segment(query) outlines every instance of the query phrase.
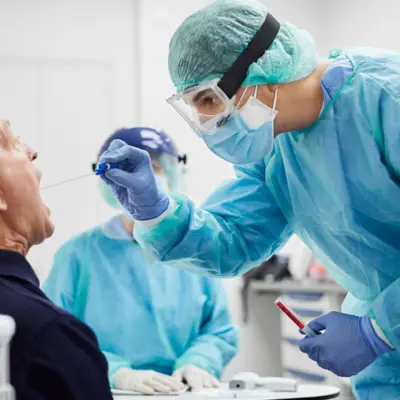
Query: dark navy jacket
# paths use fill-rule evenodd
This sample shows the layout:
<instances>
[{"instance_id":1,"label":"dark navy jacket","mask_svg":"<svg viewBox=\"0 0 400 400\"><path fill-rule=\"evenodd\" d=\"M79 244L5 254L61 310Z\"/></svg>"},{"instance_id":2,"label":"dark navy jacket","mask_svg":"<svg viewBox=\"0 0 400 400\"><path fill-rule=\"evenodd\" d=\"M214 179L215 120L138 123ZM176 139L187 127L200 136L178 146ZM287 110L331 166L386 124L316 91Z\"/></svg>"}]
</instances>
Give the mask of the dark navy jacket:
<instances>
[{"instance_id":1,"label":"dark navy jacket","mask_svg":"<svg viewBox=\"0 0 400 400\"><path fill-rule=\"evenodd\" d=\"M23 256L15 252L0 250L0 314L10 315L16 321L16 332L11 343L11 383L15 388L18 400L112 400L107 374L107 363L99 348L96 338L91 329L71 315L54 305L39 288L39 281L31 266Z\"/></svg>"}]
</instances>

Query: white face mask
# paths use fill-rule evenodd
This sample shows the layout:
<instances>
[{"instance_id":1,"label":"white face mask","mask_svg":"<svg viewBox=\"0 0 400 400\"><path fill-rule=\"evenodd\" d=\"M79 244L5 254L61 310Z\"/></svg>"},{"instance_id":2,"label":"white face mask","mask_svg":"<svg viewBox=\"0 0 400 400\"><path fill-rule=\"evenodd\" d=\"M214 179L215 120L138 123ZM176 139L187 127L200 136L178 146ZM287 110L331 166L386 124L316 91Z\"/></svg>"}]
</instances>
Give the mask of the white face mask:
<instances>
[{"instance_id":1,"label":"white face mask","mask_svg":"<svg viewBox=\"0 0 400 400\"><path fill-rule=\"evenodd\" d=\"M275 110L277 98L277 90L275 91L273 103L273 108L271 108L259 100L257 99L258 85L256 87L254 95L250 96L242 108L241 107L238 111L241 117L248 127L250 129L258 129L267 122L274 121L276 116L279 112ZM246 88L243 93L238 103L238 107L243 97L246 92L247 88Z\"/></svg>"},{"instance_id":2,"label":"white face mask","mask_svg":"<svg viewBox=\"0 0 400 400\"><path fill-rule=\"evenodd\" d=\"M220 127L214 135L204 135L203 140L212 152L229 162L236 164L247 164L255 162L269 155L273 149L274 135L274 120L277 114L275 109L277 98L277 90L275 93L273 105L272 109L264 104L256 98L257 94L257 86L254 96L250 96L242 108L238 109L241 100L246 90L243 93L236 108L227 121Z\"/></svg>"}]
</instances>

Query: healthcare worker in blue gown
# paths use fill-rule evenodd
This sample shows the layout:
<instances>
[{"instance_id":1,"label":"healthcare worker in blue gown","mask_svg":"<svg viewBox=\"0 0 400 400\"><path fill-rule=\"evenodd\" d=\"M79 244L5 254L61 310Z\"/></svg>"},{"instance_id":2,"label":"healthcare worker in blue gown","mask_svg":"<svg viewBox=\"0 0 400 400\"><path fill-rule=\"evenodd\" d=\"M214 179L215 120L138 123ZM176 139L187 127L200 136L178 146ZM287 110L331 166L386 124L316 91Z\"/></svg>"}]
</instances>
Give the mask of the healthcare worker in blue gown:
<instances>
[{"instance_id":1,"label":"healthcare worker in blue gown","mask_svg":"<svg viewBox=\"0 0 400 400\"><path fill-rule=\"evenodd\" d=\"M193 388L215 387L226 365L237 352L238 330L232 324L221 280L213 279L162 264L148 265L139 246L132 237L134 223L131 217L124 215L110 188L100 180L102 197L111 206L120 210L116 216L104 224L76 236L63 245L56 254L51 272L43 288L50 299L88 324L96 333L100 346L108 361L110 382L115 389L134 390L147 394L181 390L183 381ZM106 141L99 154L103 152L114 139L120 139L150 154L151 165L162 190L176 190L179 183L178 155L171 140L164 132L148 128L120 129Z\"/></svg>"},{"instance_id":2,"label":"healthcare worker in blue gown","mask_svg":"<svg viewBox=\"0 0 400 400\"><path fill-rule=\"evenodd\" d=\"M354 48L332 51L329 60L318 60L311 35L287 22L279 22L257 1L235 0L219 0L189 16L176 31L170 43L169 71L177 93L167 100L191 126L212 152L235 165L237 178L225 183L199 209L185 196L169 196L158 188L146 153L115 140L100 158L101 163L117 162L119 167L106 172L102 179L111 187L123 206L136 220L134 236L149 255L168 263L188 258L192 269L214 275L240 275L270 256L295 233L305 242L330 273L349 293L343 305L342 313L330 313L310 322L311 328L324 333L301 340L300 349L320 366L342 376L351 376L354 392L359 399L400 399L400 52L368 48ZM204 179L212 172L203 164Z\"/></svg>"}]
</instances>

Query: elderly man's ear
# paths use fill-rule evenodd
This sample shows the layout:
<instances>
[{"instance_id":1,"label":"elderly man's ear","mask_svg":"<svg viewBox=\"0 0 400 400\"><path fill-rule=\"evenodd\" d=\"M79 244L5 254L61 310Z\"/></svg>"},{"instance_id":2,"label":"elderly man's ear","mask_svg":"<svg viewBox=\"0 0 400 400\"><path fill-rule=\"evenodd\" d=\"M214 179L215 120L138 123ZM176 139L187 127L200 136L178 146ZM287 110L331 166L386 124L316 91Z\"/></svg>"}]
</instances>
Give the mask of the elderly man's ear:
<instances>
[{"instance_id":1,"label":"elderly man's ear","mask_svg":"<svg viewBox=\"0 0 400 400\"><path fill-rule=\"evenodd\" d=\"M0 189L0 211L6 211L8 208L8 206L2 191Z\"/></svg>"}]
</instances>

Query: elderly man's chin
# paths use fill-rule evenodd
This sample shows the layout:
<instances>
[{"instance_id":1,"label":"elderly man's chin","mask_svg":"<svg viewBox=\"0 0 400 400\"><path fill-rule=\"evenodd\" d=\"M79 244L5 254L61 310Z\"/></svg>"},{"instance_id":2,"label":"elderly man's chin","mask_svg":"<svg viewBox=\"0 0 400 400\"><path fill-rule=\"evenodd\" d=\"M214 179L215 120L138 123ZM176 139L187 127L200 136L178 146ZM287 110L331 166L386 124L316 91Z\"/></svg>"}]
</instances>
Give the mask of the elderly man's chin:
<instances>
[{"instance_id":1,"label":"elderly man's chin","mask_svg":"<svg viewBox=\"0 0 400 400\"><path fill-rule=\"evenodd\" d=\"M49 207L45 205L44 204L45 212L45 236L43 240L44 240L52 236L54 232L55 228L53 223L51 220L51 211Z\"/></svg>"}]
</instances>

